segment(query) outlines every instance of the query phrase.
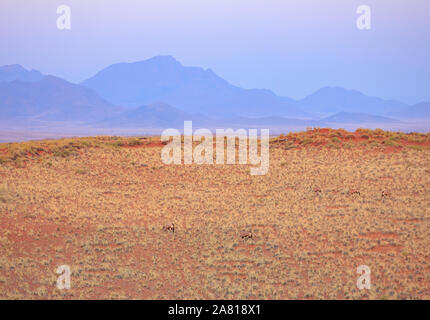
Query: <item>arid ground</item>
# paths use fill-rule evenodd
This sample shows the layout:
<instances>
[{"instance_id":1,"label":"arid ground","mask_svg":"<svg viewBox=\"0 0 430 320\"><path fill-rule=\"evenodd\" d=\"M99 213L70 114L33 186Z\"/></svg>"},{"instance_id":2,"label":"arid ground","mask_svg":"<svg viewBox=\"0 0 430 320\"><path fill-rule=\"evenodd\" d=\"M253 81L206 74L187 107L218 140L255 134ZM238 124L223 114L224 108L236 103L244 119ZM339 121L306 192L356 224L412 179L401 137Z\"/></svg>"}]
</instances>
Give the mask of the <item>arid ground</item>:
<instances>
[{"instance_id":1,"label":"arid ground","mask_svg":"<svg viewBox=\"0 0 430 320\"><path fill-rule=\"evenodd\" d=\"M279 299L430 299L430 134L406 134L363 129L353 132L325 129L315 129L272 138L270 142L270 170L266 176L251 176L249 165L164 165L160 158L162 144L158 137L144 138L101 137L0 144L0 299ZM58 290L56 267L67 264L71 270L71 289ZM371 268L371 289L359 290L356 284L360 264ZM242 232L252 232L252 239L241 239ZM173 223L175 232L162 228Z\"/></svg>"}]
</instances>

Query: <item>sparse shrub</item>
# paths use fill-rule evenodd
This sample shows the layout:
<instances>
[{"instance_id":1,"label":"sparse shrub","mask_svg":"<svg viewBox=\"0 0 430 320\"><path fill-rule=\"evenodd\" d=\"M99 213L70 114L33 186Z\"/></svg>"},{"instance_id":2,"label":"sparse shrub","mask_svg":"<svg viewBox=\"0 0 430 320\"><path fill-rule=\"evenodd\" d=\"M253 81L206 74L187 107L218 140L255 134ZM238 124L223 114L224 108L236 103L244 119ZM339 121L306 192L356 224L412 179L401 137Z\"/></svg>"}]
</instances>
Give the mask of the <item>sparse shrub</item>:
<instances>
[{"instance_id":1,"label":"sparse shrub","mask_svg":"<svg viewBox=\"0 0 430 320\"><path fill-rule=\"evenodd\" d=\"M344 148L350 149L354 147L354 143L350 142L346 142L348 143L344 144Z\"/></svg>"},{"instance_id":2,"label":"sparse shrub","mask_svg":"<svg viewBox=\"0 0 430 320\"><path fill-rule=\"evenodd\" d=\"M8 186L2 185L0 187L0 202L7 202L9 198L9 193L7 187Z\"/></svg>"},{"instance_id":3,"label":"sparse shrub","mask_svg":"<svg viewBox=\"0 0 430 320\"><path fill-rule=\"evenodd\" d=\"M24 168L24 164L22 160L21 159L17 159L16 158L15 163L18 168Z\"/></svg>"},{"instance_id":4,"label":"sparse shrub","mask_svg":"<svg viewBox=\"0 0 430 320\"><path fill-rule=\"evenodd\" d=\"M336 149L338 149L341 147L337 144L334 143L331 143L327 144L328 147Z\"/></svg>"},{"instance_id":5,"label":"sparse shrub","mask_svg":"<svg viewBox=\"0 0 430 320\"><path fill-rule=\"evenodd\" d=\"M325 140L326 139L320 138L315 138L314 143L316 146L319 146L324 144Z\"/></svg>"},{"instance_id":6,"label":"sparse shrub","mask_svg":"<svg viewBox=\"0 0 430 320\"><path fill-rule=\"evenodd\" d=\"M116 141L110 144L112 147L117 148L124 146L124 142L122 141Z\"/></svg>"},{"instance_id":7,"label":"sparse shrub","mask_svg":"<svg viewBox=\"0 0 430 320\"><path fill-rule=\"evenodd\" d=\"M309 138L306 138L302 140L300 144L303 146L305 146L313 141Z\"/></svg>"},{"instance_id":8,"label":"sparse shrub","mask_svg":"<svg viewBox=\"0 0 430 320\"><path fill-rule=\"evenodd\" d=\"M65 158L71 155L71 152L67 150L56 150L52 152L55 157L60 157Z\"/></svg>"},{"instance_id":9,"label":"sparse shrub","mask_svg":"<svg viewBox=\"0 0 430 320\"><path fill-rule=\"evenodd\" d=\"M383 143L385 146L396 147L400 147L401 145L394 141L390 139L387 139L383 141Z\"/></svg>"},{"instance_id":10,"label":"sparse shrub","mask_svg":"<svg viewBox=\"0 0 430 320\"><path fill-rule=\"evenodd\" d=\"M357 128L355 132L358 134L364 135L362 134L364 134L369 136L373 134L371 133L373 133L371 129L361 128Z\"/></svg>"},{"instance_id":11,"label":"sparse shrub","mask_svg":"<svg viewBox=\"0 0 430 320\"><path fill-rule=\"evenodd\" d=\"M138 139L134 139L128 142L129 147L130 146L138 146L142 144L142 143L143 142Z\"/></svg>"},{"instance_id":12,"label":"sparse shrub","mask_svg":"<svg viewBox=\"0 0 430 320\"><path fill-rule=\"evenodd\" d=\"M296 145L292 144L294 143L290 143L286 145L285 149L288 150L296 148Z\"/></svg>"},{"instance_id":13,"label":"sparse shrub","mask_svg":"<svg viewBox=\"0 0 430 320\"><path fill-rule=\"evenodd\" d=\"M378 141L371 139L368 140L368 145L369 145L373 147L379 146L380 144Z\"/></svg>"},{"instance_id":14,"label":"sparse shrub","mask_svg":"<svg viewBox=\"0 0 430 320\"><path fill-rule=\"evenodd\" d=\"M410 135L412 136L408 136L407 140L412 142L416 142L421 143L425 142L426 140L425 136L415 135Z\"/></svg>"},{"instance_id":15,"label":"sparse shrub","mask_svg":"<svg viewBox=\"0 0 430 320\"><path fill-rule=\"evenodd\" d=\"M408 148L416 150L421 151L423 150L423 146L417 145L409 145Z\"/></svg>"},{"instance_id":16,"label":"sparse shrub","mask_svg":"<svg viewBox=\"0 0 430 320\"><path fill-rule=\"evenodd\" d=\"M379 128L375 128L377 129L373 130L373 135L380 136L384 136L385 134L384 130L383 130Z\"/></svg>"},{"instance_id":17,"label":"sparse shrub","mask_svg":"<svg viewBox=\"0 0 430 320\"><path fill-rule=\"evenodd\" d=\"M91 141L83 141L82 143L83 147L89 148L87 147L92 147L93 145Z\"/></svg>"},{"instance_id":18,"label":"sparse shrub","mask_svg":"<svg viewBox=\"0 0 430 320\"><path fill-rule=\"evenodd\" d=\"M340 137L341 135L342 134L338 131L335 131L335 132L330 133L329 137L332 138L336 137Z\"/></svg>"},{"instance_id":19,"label":"sparse shrub","mask_svg":"<svg viewBox=\"0 0 430 320\"><path fill-rule=\"evenodd\" d=\"M393 141L397 141L401 140L401 137L397 135L393 135L389 137L389 140Z\"/></svg>"}]
</instances>

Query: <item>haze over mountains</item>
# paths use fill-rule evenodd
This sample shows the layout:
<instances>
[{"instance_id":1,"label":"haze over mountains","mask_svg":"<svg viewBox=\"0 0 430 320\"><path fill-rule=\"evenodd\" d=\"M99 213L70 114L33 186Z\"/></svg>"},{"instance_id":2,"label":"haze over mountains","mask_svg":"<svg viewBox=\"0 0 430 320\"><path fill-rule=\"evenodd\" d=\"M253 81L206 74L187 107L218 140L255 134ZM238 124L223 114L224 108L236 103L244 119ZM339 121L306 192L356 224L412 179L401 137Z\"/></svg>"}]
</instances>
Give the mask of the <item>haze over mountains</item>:
<instances>
[{"instance_id":1,"label":"haze over mountains","mask_svg":"<svg viewBox=\"0 0 430 320\"><path fill-rule=\"evenodd\" d=\"M30 82L18 80L14 80L10 82L0 82L0 116L4 123L6 120L13 121L28 120L32 119L58 121L89 121L103 118L109 115L119 114L122 109L111 104L104 100L90 89L82 86L70 83L62 79L52 76L44 76L38 81L34 81Z\"/></svg>"},{"instance_id":2,"label":"haze over mountains","mask_svg":"<svg viewBox=\"0 0 430 320\"><path fill-rule=\"evenodd\" d=\"M247 90L232 85L218 76L210 69L205 70L198 67L184 67L171 56L159 56L147 60L133 63L121 63L112 65L102 70L92 77L80 83L92 89L103 97L115 104L123 106L135 107L155 102L162 101L187 112L204 114L208 116L222 117L236 115L256 117L271 115L290 117L300 117L311 118L311 116L299 108L295 106L293 100L276 96L272 91L259 89Z\"/></svg>"},{"instance_id":3,"label":"haze over mountains","mask_svg":"<svg viewBox=\"0 0 430 320\"><path fill-rule=\"evenodd\" d=\"M393 116L393 117L397 117L400 119L416 120L423 119L430 119L430 102L423 102L416 104L409 107L404 110L397 112L393 112L389 114Z\"/></svg>"},{"instance_id":4,"label":"haze over mountains","mask_svg":"<svg viewBox=\"0 0 430 320\"><path fill-rule=\"evenodd\" d=\"M158 102L125 111L119 115L104 119L104 120L94 123L95 126L102 127L131 128L145 127L152 128L158 128L183 127L184 121L192 120L195 123L202 124L206 123L206 118L199 115L191 114L171 106L162 102Z\"/></svg>"},{"instance_id":5,"label":"haze over mountains","mask_svg":"<svg viewBox=\"0 0 430 320\"><path fill-rule=\"evenodd\" d=\"M397 123L402 122L395 119L391 119L391 118L363 113L340 112L321 120L327 123L338 123L342 124L343 123L352 124L357 123L355 124L366 123L378 123L382 124L391 123Z\"/></svg>"},{"instance_id":6,"label":"haze over mountains","mask_svg":"<svg viewBox=\"0 0 430 320\"><path fill-rule=\"evenodd\" d=\"M215 74L212 70L195 67L186 67L170 56L158 56L147 60L133 63L120 63L109 66L80 84L74 84L55 76L46 76L35 70L28 71L19 65L0 66L0 124L13 124L38 121L77 122L84 128L167 128L181 126L185 120L192 120L202 126L213 127L256 127L275 128L279 131L299 130L307 126L332 126L349 128L356 127L387 126L407 131L418 130L430 130L430 102L424 102L411 106L398 101L382 99L368 96L355 90L348 90L338 87L325 87L299 101L286 97L278 96L268 89L244 89L233 85Z\"/></svg>"},{"instance_id":7,"label":"haze over mountains","mask_svg":"<svg viewBox=\"0 0 430 320\"><path fill-rule=\"evenodd\" d=\"M386 100L375 97L367 96L358 91L345 89L340 87L325 87L299 101L299 105L306 111L310 113L323 116L339 112L366 113L382 116L387 116L393 113L405 111L409 107L405 104L394 100Z\"/></svg>"}]
</instances>

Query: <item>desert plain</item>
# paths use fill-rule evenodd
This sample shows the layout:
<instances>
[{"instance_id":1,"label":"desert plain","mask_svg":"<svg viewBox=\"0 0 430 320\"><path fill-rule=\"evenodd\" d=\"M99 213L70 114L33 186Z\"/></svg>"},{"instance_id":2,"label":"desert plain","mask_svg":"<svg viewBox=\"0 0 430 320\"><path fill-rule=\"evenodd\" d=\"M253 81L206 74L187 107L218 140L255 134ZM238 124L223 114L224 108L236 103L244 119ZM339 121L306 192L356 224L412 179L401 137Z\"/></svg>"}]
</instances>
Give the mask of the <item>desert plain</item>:
<instances>
[{"instance_id":1,"label":"desert plain","mask_svg":"<svg viewBox=\"0 0 430 320\"><path fill-rule=\"evenodd\" d=\"M0 144L0 299L430 299L430 134L359 129L354 132L316 128L270 138L270 168L266 175L250 176L250 165L165 165L159 157L164 146L159 137L87 137ZM58 289L56 267L67 264L71 271L71 289ZM371 289L357 289L357 267L367 265L371 271Z\"/></svg>"}]
</instances>

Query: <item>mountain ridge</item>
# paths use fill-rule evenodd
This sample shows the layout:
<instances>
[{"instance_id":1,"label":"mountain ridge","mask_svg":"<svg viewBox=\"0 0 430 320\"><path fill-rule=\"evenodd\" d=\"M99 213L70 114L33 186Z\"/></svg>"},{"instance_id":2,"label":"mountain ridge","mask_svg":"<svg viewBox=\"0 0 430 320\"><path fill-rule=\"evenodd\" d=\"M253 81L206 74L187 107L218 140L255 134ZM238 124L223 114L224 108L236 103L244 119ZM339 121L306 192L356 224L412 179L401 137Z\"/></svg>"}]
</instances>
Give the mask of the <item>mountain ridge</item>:
<instances>
[{"instance_id":1,"label":"mountain ridge","mask_svg":"<svg viewBox=\"0 0 430 320\"><path fill-rule=\"evenodd\" d=\"M256 116L272 115L310 118L311 116L297 107L267 89L243 89L231 84L217 75L210 69L205 69L198 67L185 67L171 56L159 56L147 60L130 63L113 64L101 70L81 84L91 88L107 100L117 105L132 106L143 105L157 101L163 101L187 112L194 113L198 112L208 116L231 115Z\"/></svg>"},{"instance_id":2,"label":"mountain ridge","mask_svg":"<svg viewBox=\"0 0 430 320\"><path fill-rule=\"evenodd\" d=\"M37 70L28 70L18 64L12 64L10 65L0 66L0 82L10 82L16 80L26 81L29 82L33 82L41 80L45 76Z\"/></svg>"},{"instance_id":3,"label":"mountain ridge","mask_svg":"<svg viewBox=\"0 0 430 320\"><path fill-rule=\"evenodd\" d=\"M1 102L0 115L3 120L26 119L36 119L62 121L86 121L105 116L110 113L114 114L123 110L107 102L90 89L79 85L73 84L63 79L53 76L48 75L37 81L31 82L16 80L0 83L0 100Z\"/></svg>"},{"instance_id":4,"label":"mountain ridge","mask_svg":"<svg viewBox=\"0 0 430 320\"><path fill-rule=\"evenodd\" d=\"M321 121L328 123L346 123L350 124L357 123L398 123L402 121L396 119L392 119L387 117L374 115L373 114L363 113L341 112L339 112L331 116L321 119Z\"/></svg>"},{"instance_id":5,"label":"mountain ridge","mask_svg":"<svg viewBox=\"0 0 430 320\"><path fill-rule=\"evenodd\" d=\"M334 87L326 86L298 101L298 105L306 111L311 113L326 116L340 112L367 113L382 116L387 116L393 112L403 112L408 106L408 105L395 100L386 100L376 97L366 95L360 91L347 89L340 87Z\"/></svg>"},{"instance_id":6,"label":"mountain ridge","mask_svg":"<svg viewBox=\"0 0 430 320\"><path fill-rule=\"evenodd\" d=\"M82 84L74 84L58 77L43 74L36 70L28 70L17 64L0 67L0 120L13 122L19 119L36 119L54 121L78 121L88 124L125 127L155 125L161 126L178 125L185 120L193 120L202 125L259 125L284 127L293 126L320 126L330 122L338 124L349 122L353 124L366 123L398 123L398 119L403 120L430 119L430 102L423 102L410 106L394 100L386 100L376 97L368 96L356 90L350 90L340 87L324 87L300 100L277 96L273 91L266 89L244 89L233 85L216 74L213 70L196 67L185 67L172 56L157 56L150 59L130 63L124 62L111 65L99 71L91 78L102 76L96 82L115 97L115 87L120 86L119 94L126 102L141 99L148 101L135 107L124 108L113 103L92 89ZM118 78L105 77L105 72L119 74ZM180 101L176 105L168 101ZM151 74L140 74L146 70Z\"/></svg>"}]
</instances>

